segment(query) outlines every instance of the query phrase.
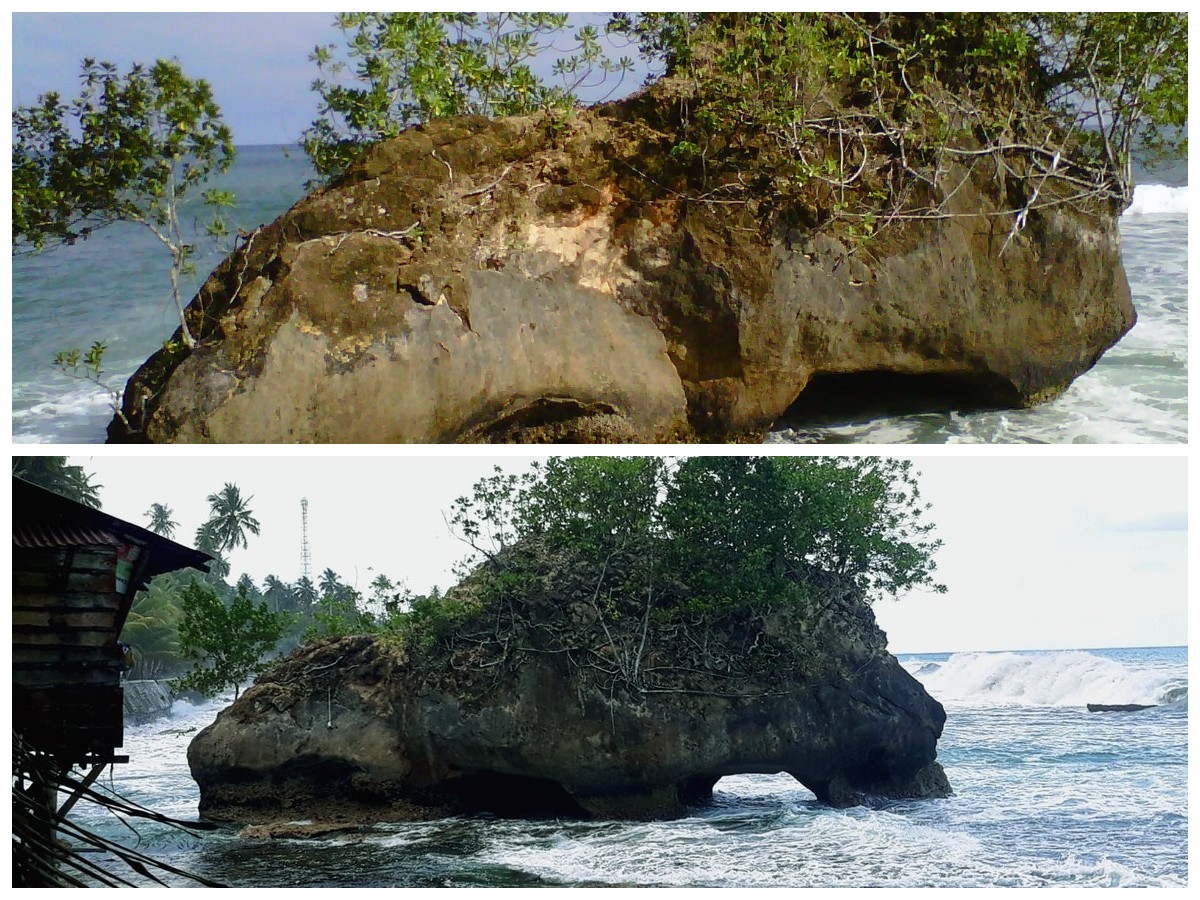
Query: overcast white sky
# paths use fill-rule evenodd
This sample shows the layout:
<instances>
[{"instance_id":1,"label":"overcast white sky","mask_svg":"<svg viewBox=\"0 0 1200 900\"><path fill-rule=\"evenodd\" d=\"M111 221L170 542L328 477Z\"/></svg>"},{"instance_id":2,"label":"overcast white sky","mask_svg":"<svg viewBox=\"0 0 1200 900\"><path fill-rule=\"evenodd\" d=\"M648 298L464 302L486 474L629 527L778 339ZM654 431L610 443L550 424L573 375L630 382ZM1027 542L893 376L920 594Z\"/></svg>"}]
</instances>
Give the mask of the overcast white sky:
<instances>
[{"instance_id":1,"label":"overcast white sky","mask_svg":"<svg viewBox=\"0 0 1200 900\"><path fill-rule=\"evenodd\" d=\"M894 652L1186 645L1187 504L1186 459L1179 457L945 456L913 457L945 547L938 556L939 576L949 587L947 595L920 593L875 605ZM309 498L311 548L315 575L328 566L363 590L380 571L418 591L453 583L452 567L465 555L465 546L450 534L445 519L454 500L498 464L508 469L523 469L532 457L463 455L345 456L217 456L203 455L71 457L95 476L106 511L143 525L152 501L172 506L186 544L208 512L205 497L230 480L252 497L251 507L262 526L261 535L231 557L234 574L246 571L259 582L269 573L291 582L300 575L300 498Z\"/></svg>"}]
</instances>

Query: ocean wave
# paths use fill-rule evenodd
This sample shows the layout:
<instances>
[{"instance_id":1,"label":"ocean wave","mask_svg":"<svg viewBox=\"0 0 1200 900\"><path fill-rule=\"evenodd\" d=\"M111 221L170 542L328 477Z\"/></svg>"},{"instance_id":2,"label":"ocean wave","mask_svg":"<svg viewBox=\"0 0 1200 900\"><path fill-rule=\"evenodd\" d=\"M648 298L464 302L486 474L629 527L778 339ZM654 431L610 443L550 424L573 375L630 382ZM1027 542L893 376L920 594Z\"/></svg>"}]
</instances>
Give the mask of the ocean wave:
<instances>
[{"instance_id":1,"label":"ocean wave","mask_svg":"<svg viewBox=\"0 0 1200 900\"><path fill-rule=\"evenodd\" d=\"M936 671L918 673L917 677L932 695L943 702L986 706L1003 705L1065 707L1084 707L1087 703L1155 705L1178 702L1181 696L1186 698L1186 688L1174 674L1161 670L1133 669L1114 660L1083 651L1064 651L1052 653L1021 654L1015 653L963 653L953 655Z\"/></svg>"},{"instance_id":2,"label":"ocean wave","mask_svg":"<svg viewBox=\"0 0 1200 900\"><path fill-rule=\"evenodd\" d=\"M1173 186L1158 184L1136 185L1132 205L1123 213L1127 217L1166 215L1176 216L1188 214L1189 192L1188 186Z\"/></svg>"}]
</instances>

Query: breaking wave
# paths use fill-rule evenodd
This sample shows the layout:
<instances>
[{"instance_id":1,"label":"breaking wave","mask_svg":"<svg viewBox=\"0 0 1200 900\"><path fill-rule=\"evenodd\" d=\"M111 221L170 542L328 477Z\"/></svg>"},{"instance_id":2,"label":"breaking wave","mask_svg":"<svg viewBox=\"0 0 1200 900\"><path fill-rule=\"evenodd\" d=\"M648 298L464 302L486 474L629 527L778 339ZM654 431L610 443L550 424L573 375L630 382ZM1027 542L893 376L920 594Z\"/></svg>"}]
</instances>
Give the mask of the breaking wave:
<instances>
[{"instance_id":1,"label":"breaking wave","mask_svg":"<svg viewBox=\"0 0 1200 900\"><path fill-rule=\"evenodd\" d=\"M1131 217L1164 215L1177 216L1188 214L1189 194L1188 186L1172 186L1159 184L1136 185L1132 205L1125 211L1124 216Z\"/></svg>"},{"instance_id":2,"label":"breaking wave","mask_svg":"<svg viewBox=\"0 0 1200 900\"><path fill-rule=\"evenodd\" d=\"M1187 683L1176 674L1154 669L1132 669L1117 661L1082 651L1065 651L1039 654L999 653L956 653L938 667L922 666L913 673L934 697L944 702L989 706L996 705L1082 707L1088 703L1158 705L1187 702Z\"/></svg>"}]
</instances>

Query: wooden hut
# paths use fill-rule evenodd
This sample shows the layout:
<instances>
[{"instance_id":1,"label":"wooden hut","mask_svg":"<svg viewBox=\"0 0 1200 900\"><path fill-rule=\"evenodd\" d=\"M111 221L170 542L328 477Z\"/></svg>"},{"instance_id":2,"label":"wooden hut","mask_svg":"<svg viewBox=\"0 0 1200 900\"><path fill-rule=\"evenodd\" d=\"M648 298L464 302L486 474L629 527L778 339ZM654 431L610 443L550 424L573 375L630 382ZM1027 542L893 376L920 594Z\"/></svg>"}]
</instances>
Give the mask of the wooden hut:
<instances>
[{"instance_id":1,"label":"wooden hut","mask_svg":"<svg viewBox=\"0 0 1200 900\"><path fill-rule=\"evenodd\" d=\"M57 795L67 773L77 765L89 770L82 784L89 785L108 764L128 761L115 751L123 745L122 650L117 641L136 593L154 575L188 567L206 570L210 557L145 529L13 477L12 711L14 750L19 750L23 765L14 767L14 799L38 808L48 838L77 797L71 796L59 807Z\"/></svg>"}]
</instances>

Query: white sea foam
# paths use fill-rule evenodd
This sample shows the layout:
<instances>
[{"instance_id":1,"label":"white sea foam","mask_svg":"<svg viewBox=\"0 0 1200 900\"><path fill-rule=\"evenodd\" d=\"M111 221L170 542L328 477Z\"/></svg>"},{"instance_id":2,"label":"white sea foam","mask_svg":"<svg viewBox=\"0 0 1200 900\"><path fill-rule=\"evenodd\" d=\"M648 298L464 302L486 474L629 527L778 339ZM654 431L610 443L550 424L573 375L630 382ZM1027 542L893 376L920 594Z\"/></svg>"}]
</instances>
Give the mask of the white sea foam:
<instances>
[{"instance_id":1,"label":"white sea foam","mask_svg":"<svg viewBox=\"0 0 1200 900\"><path fill-rule=\"evenodd\" d=\"M935 671L916 675L932 695L943 702L987 706L1000 705L1082 707L1089 703L1114 704L1157 704L1173 701L1169 693L1180 685L1162 670L1133 670L1114 660L1081 651L1066 651L1051 653L963 653L953 655Z\"/></svg>"},{"instance_id":2,"label":"white sea foam","mask_svg":"<svg viewBox=\"0 0 1200 900\"><path fill-rule=\"evenodd\" d=\"M1177 216L1188 214L1189 192L1188 186L1173 186L1157 184L1136 185L1132 205L1123 213L1127 217L1152 216L1168 215Z\"/></svg>"},{"instance_id":3,"label":"white sea foam","mask_svg":"<svg viewBox=\"0 0 1200 900\"><path fill-rule=\"evenodd\" d=\"M27 385L14 388L12 423L14 443L100 443L104 441L106 427L113 414L109 396L98 389L86 387L64 390L60 393L53 386Z\"/></svg>"}]
</instances>

